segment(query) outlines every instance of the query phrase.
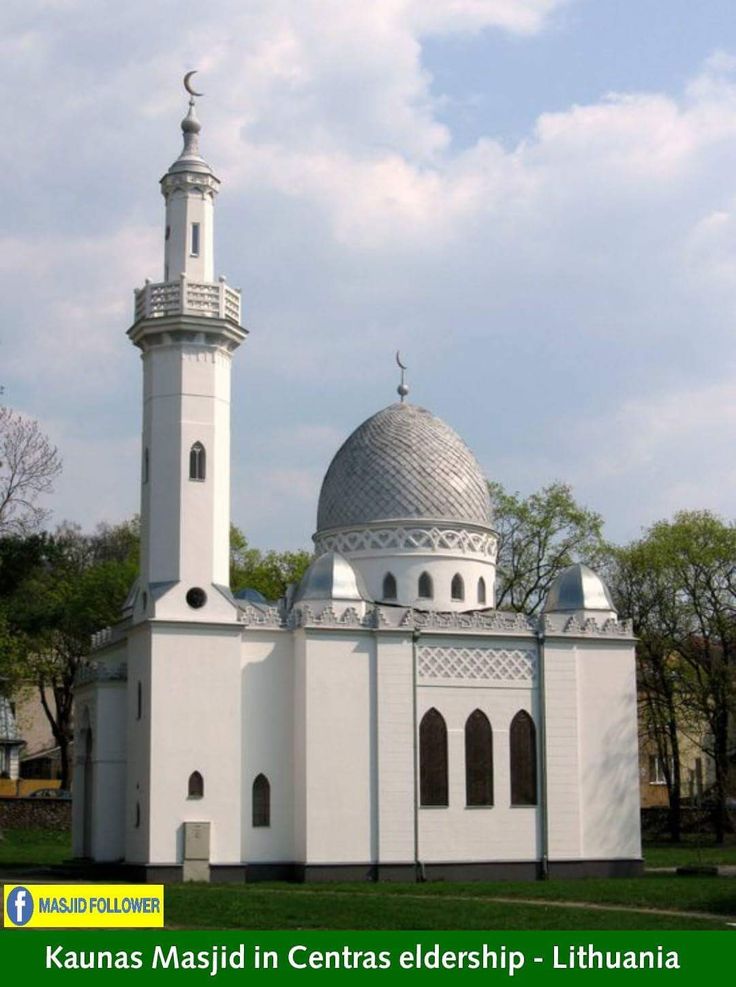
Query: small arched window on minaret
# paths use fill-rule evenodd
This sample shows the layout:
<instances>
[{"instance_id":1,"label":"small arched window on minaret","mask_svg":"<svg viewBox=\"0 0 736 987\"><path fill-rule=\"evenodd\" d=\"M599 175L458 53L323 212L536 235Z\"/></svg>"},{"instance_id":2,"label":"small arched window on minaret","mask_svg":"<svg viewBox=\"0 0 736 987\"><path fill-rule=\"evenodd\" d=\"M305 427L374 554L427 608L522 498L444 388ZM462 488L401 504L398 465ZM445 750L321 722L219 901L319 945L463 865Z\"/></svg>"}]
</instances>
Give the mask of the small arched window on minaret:
<instances>
[{"instance_id":1,"label":"small arched window on minaret","mask_svg":"<svg viewBox=\"0 0 736 987\"><path fill-rule=\"evenodd\" d=\"M264 774L260 773L254 780L252 788L252 823L253 827L266 827L270 826L270 784L267 778Z\"/></svg>"},{"instance_id":2,"label":"small arched window on minaret","mask_svg":"<svg viewBox=\"0 0 736 987\"><path fill-rule=\"evenodd\" d=\"M188 786L188 798L193 799L201 799L204 795L204 784L203 777L198 771L194 771L189 777Z\"/></svg>"},{"instance_id":3,"label":"small arched window on minaret","mask_svg":"<svg viewBox=\"0 0 736 987\"><path fill-rule=\"evenodd\" d=\"M189 464L189 480L204 481L206 476L206 454L204 446L199 442L195 442L190 449Z\"/></svg>"}]
</instances>

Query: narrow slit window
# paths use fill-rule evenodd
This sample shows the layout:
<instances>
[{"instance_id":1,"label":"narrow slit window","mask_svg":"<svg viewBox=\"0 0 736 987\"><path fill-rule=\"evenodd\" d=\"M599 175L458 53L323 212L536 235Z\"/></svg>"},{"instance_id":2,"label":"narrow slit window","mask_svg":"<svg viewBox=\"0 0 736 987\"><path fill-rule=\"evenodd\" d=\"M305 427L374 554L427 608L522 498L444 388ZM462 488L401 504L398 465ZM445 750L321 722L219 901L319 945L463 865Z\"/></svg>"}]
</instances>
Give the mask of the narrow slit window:
<instances>
[{"instance_id":1,"label":"narrow slit window","mask_svg":"<svg viewBox=\"0 0 736 987\"><path fill-rule=\"evenodd\" d=\"M383 582L383 599L388 600L395 600L397 597L397 586L396 579L393 574L389 572L385 576Z\"/></svg>"},{"instance_id":2,"label":"narrow slit window","mask_svg":"<svg viewBox=\"0 0 736 987\"><path fill-rule=\"evenodd\" d=\"M192 256L199 256L200 250L200 223L191 223L191 252Z\"/></svg>"},{"instance_id":3,"label":"narrow slit window","mask_svg":"<svg viewBox=\"0 0 736 987\"><path fill-rule=\"evenodd\" d=\"M201 799L204 795L204 786L203 777L200 772L196 771L190 775L188 783L188 798L193 799Z\"/></svg>"},{"instance_id":4,"label":"narrow slit window","mask_svg":"<svg viewBox=\"0 0 736 987\"><path fill-rule=\"evenodd\" d=\"M144 451L143 470L143 483L147 484L149 480L150 461L149 450L147 447Z\"/></svg>"},{"instance_id":5,"label":"narrow slit window","mask_svg":"<svg viewBox=\"0 0 736 987\"><path fill-rule=\"evenodd\" d=\"M434 707L424 714L419 727L420 793L420 805L425 806L448 806L448 751L447 730L444 718Z\"/></svg>"},{"instance_id":6,"label":"narrow slit window","mask_svg":"<svg viewBox=\"0 0 736 987\"><path fill-rule=\"evenodd\" d=\"M423 572L419 577L418 588L418 597L421 599L433 599L433 585L431 577L427 572Z\"/></svg>"},{"instance_id":7,"label":"narrow slit window","mask_svg":"<svg viewBox=\"0 0 736 987\"><path fill-rule=\"evenodd\" d=\"M451 599L460 601L464 600L464 582L462 576L458 573L453 577L451 585Z\"/></svg>"},{"instance_id":8,"label":"narrow slit window","mask_svg":"<svg viewBox=\"0 0 736 987\"><path fill-rule=\"evenodd\" d=\"M189 461L189 476L190 480L204 481L206 476L206 454L204 446L200 442L196 442L191 446Z\"/></svg>"},{"instance_id":9,"label":"narrow slit window","mask_svg":"<svg viewBox=\"0 0 736 987\"><path fill-rule=\"evenodd\" d=\"M253 827L270 827L270 784L266 776L261 773L254 779L252 790L252 823Z\"/></svg>"},{"instance_id":10,"label":"narrow slit window","mask_svg":"<svg viewBox=\"0 0 736 987\"><path fill-rule=\"evenodd\" d=\"M138 680L137 687L137 720L140 720L142 717L142 683Z\"/></svg>"}]
</instances>

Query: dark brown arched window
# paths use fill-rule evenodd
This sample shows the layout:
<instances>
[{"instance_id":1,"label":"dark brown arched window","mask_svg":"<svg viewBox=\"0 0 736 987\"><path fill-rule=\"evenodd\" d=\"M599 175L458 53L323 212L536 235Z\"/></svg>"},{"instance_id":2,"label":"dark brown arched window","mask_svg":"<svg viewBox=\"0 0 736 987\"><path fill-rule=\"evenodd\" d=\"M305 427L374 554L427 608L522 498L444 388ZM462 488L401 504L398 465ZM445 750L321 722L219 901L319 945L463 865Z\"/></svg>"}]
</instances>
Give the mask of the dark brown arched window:
<instances>
[{"instance_id":1,"label":"dark brown arched window","mask_svg":"<svg viewBox=\"0 0 736 987\"><path fill-rule=\"evenodd\" d=\"M462 576L456 573L452 580L451 587L451 598L454 600L464 600L464 582Z\"/></svg>"},{"instance_id":2,"label":"dark brown arched window","mask_svg":"<svg viewBox=\"0 0 736 987\"><path fill-rule=\"evenodd\" d=\"M443 716L434 708L430 708L422 718L419 729L420 793L420 805L425 806L448 806L448 756L447 729Z\"/></svg>"},{"instance_id":3,"label":"dark brown arched window","mask_svg":"<svg viewBox=\"0 0 736 987\"><path fill-rule=\"evenodd\" d=\"M521 710L513 718L510 729L510 766L511 788L511 805L537 805L537 778L536 733L534 722L526 711Z\"/></svg>"},{"instance_id":4,"label":"dark brown arched window","mask_svg":"<svg viewBox=\"0 0 736 987\"><path fill-rule=\"evenodd\" d=\"M383 582L383 599L388 600L395 600L397 597L397 585L396 580L393 574L389 572L385 576Z\"/></svg>"},{"instance_id":5,"label":"dark brown arched window","mask_svg":"<svg viewBox=\"0 0 736 987\"><path fill-rule=\"evenodd\" d=\"M478 581L478 585L477 592L478 603L485 605L487 601L486 590L486 584L484 578L480 577Z\"/></svg>"},{"instance_id":6,"label":"dark brown arched window","mask_svg":"<svg viewBox=\"0 0 736 987\"><path fill-rule=\"evenodd\" d=\"M190 775L188 783L188 797L194 799L203 798L204 792L204 786L203 777L197 770Z\"/></svg>"},{"instance_id":7,"label":"dark brown arched window","mask_svg":"<svg viewBox=\"0 0 736 987\"><path fill-rule=\"evenodd\" d=\"M433 599L433 585L431 577L427 572L423 572L419 577L418 586L418 597L425 599Z\"/></svg>"},{"instance_id":8,"label":"dark brown arched window","mask_svg":"<svg viewBox=\"0 0 736 987\"><path fill-rule=\"evenodd\" d=\"M190 449L189 466L189 478L192 480L204 481L206 477L206 454L204 446L199 442L195 442Z\"/></svg>"},{"instance_id":9,"label":"dark brown arched window","mask_svg":"<svg viewBox=\"0 0 736 987\"><path fill-rule=\"evenodd\" d=\"M252 788L252 823L253 827L266 827L270 826L270 784L266 776L261 773L255 778Z\"/></svg>"},{"instance_id":10,"label":"dark brown arched window","mask_svg":"<svg viewBox=\"0 0 736 987\"><path fill-rule=\"evenodd\" d=\"M477 709L468 717L465 727L466 805L471 806L493 805L493 741L492 730L489 720L481 710Z\"/></svg>"}]
</instances>

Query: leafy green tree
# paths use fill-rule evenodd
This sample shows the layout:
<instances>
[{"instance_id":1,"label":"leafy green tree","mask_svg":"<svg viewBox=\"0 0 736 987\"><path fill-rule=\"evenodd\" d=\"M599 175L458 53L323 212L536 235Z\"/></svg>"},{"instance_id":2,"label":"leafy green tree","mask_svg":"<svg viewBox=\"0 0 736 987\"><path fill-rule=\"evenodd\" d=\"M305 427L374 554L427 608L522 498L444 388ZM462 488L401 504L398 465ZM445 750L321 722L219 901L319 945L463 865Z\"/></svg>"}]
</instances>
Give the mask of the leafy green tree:
<instances>
[{"instance_id":1,"label":"leafy green tree","mask_svg":"<svg viewBox=\"0 0 736 987\"><path fill-rule=\"evenodd\" d=\"M736 713L736 526L707 511L687 511L652 526L638 542L621 552L611 580L623 614L633 618L638 637L639 675L644 692L649 691L649 722L653 729L670 795L672 831L675 835L681 787L678 733L691 734L714 763L713 817L716 839L722 842L729 825L726 799L734 748L732 732Z\"/></svg>"},{"instance_id":2,"label":"leafy green tree","mask_svg":"<svg viewBox=\"0 0 736 987\"><path fill-rule=\"evenodd\" d=\"M602 533L603 521L602 516L576 503L569 485L555 482L523 499L518 493L507 493L499 483L489 483L489 491L493 507L494 527L499 537L497 565L496 606L501 609L533 614L539 611L556 576L566 567L579 560L594 567L606 556L606 546Z\"/></svg>"},{"instance_id":3,"label":"leafy green tree","mask_svg":"<svg viewBox=\"0 0 736 987\"><path fill-rule=\"evenodd\" d=\"M101 526L91 535L85 535L76 527L66 525L45 540L43 555L24 575L4 601L4 609L15 647L0 657L6 676L34 683L60 753L62 787L67 787L70 779L69 748L72 738L72 708L74 679L79 668L89 657L91 633L119 619L121 607L137 572L137 531L134 522L113 527Z\"/></svg>"},{"instance_id":4,"label":"leafy green tree","mask_svg":"<svg viewBox=\"0 0 736 987\"><path fill-rule=\"evenodd\" d=\"M264 552L249 546L245 537L241 530L232 524L230 535L230 582L233 593L245 588L255 589L268 600L275 601L284 595L289 584L300 580L312 560L313 556L307 551L283 552L270 551Z\"/></svg>"}]
</instances>

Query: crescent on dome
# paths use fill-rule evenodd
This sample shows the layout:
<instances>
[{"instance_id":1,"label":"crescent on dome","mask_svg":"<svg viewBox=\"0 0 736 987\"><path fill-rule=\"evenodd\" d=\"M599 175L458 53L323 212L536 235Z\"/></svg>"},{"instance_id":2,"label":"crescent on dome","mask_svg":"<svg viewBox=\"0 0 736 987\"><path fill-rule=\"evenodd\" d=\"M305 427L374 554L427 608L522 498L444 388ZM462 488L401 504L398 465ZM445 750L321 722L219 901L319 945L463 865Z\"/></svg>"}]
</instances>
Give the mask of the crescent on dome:
<instances>
[{"instance_id":1,"label":"crescent on dome","mask_svg":"<svg viewBox=\"0 0 736 987\"><path fill-rule=\"evenodd\" d=\"M192 88L190 80L196 74L198 70L191 70L186 73L183 79L183 84L185 89L190 95L199 97L205 94L197 91Z\"/></svg>"}]
</instances>

